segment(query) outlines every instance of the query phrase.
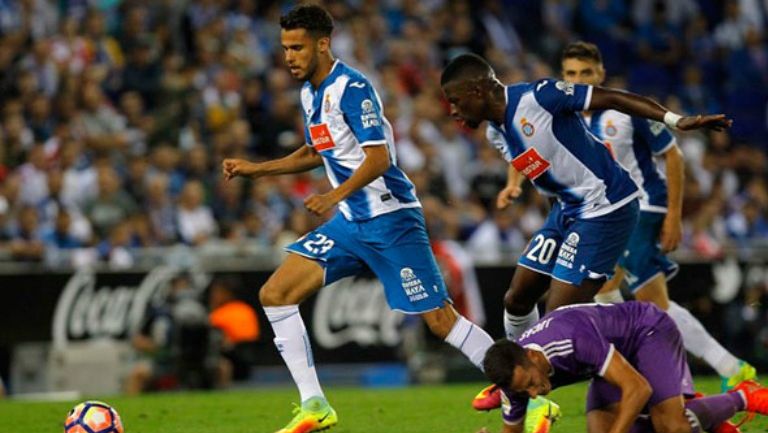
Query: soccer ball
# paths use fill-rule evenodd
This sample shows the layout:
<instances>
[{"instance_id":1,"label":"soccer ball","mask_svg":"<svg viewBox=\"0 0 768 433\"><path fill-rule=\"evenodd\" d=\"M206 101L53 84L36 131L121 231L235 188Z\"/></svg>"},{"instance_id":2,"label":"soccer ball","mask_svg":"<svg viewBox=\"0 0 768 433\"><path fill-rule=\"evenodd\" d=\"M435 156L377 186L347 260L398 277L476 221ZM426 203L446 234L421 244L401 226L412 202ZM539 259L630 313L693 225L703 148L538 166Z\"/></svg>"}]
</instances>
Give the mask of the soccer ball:
<instances>
[{"instance_id":1,"label":"soccer ball","mask_svg":"<svg viewBox=\"0 0 768 433\"><path fill-rule=\"evenodd\" d=\"M64 433L123 433L124 431L120 417L116 411L107 404L99 401L86 401L77 405L69 412L64 425Z\"/></svg>"}]
</instances>

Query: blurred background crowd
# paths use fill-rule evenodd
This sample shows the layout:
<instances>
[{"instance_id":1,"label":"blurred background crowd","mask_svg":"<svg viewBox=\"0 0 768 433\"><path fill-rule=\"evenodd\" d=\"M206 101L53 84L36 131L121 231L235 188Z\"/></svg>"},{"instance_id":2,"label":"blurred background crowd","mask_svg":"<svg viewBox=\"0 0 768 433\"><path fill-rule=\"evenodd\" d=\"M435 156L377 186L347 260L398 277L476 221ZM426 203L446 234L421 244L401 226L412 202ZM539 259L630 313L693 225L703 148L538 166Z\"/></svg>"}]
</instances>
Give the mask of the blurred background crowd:
<instances>
[{"instance_id":1,"label":"blurred background crowd","mask_svg":"<svg viewBox=\"0 0 768 433\"><path fill-rule=\"evenodd\" d=\"M258 0L0 0L0 257L20 261L44 261L62 250L77 249L75 265L106 261L117 267L130 266L137 248L181 243L198 247L247 242L270 248L290 242L319 223L302 208L303 197L328 188L323 171L254 182L238 179L226 182L219 174L220 161L227 156L260 160L284 156L304 144L296 84L283 67L278 18L293 2ZM512 210L495 211L495 195L505 182L507 168L479 131L463 131L450 119L438 85L441 68L449 58L463 52L479 52L492 61L503 81L511 82L559 75L559 52L566 42L584 38L601 46L610 84L655 97L680 113L726 112L736 120L731 133L677 135L687 162L684 247L706 257L719 257L725 248L768 240L766 169L768 78L768 50L765 44L768 4L765 0L633 0L483 0L338 0L324 2L338 21L333 41L333 54L368 75L384 100L385 112L395 128L399 164L406 169L425 202L433 238L462 241L477 262L498 262L521 248L546 215L548 203L530 189Z\"/></svg>"},{"instance_id":2,"label":"blurred background crowd","mask_svg":"<svg viewBox=\"0 0 768 433\"><path fill-rule=\"evenodd\" d=\"M49 267L103 264L115 269L132 269L142 252L158 247L192 246L195 252L214 251L231 261L230 253L246 247L270 255L322 222L304 210L303 198L330 188L321 169L298 175L252 180L221 178L220 162L229 156L261 161L287 155L305 143L297 88L283 64L278 19L295 2L253 0L0 0L0 262L39 263ZM505 83L559 76L559 54L567 43L580 39L596 43L603 52L609 85L655 97L674 111L690 114L724 112L736 120L729 133L677 133L686 163L683 243L679 255L717 261L735 252L745 260L768 243L768 112L768 0L331 0L322 2L337 19L332 45L335 56L368 75L384 101L385 113L395 128L397 157L420 193L435 251L457 307L480 324L483 320L472 263L508 266L546 216L550 204L529 187L515 205L501 212L495 208L496 193L505 185L507 166L486 140L484 131L462 130L451 120L438 83L443 64L457 53L478 52L490 60ZM211 373L217 384L241 377L253 356L247 345L259 337L258 320L237 298L255 302L255 290L235 281L216 281L209 290L209 321L224 334L213 338L195 333L192 319L206 316L184 296L185 279L174 280L173 302L150 312L132 342L137 351L162 360L165 353L184 353L179 338L154 338L171 323L192 323L186 338L222 346L224 354L197 366ZM757 270L746 276L737 299L724 307L713 304L706 287L687 281L698 314L709 317L708 326L717 330L725 316L731 325L721 330L745 356L753 353L768 364L767 271ZM138 365L131 375L127 390L137 392L168 365ZM716 284L739 279L725 267L715 272ZM231 330L249 330L245 336Z\"/></svg>"}]
</instances>

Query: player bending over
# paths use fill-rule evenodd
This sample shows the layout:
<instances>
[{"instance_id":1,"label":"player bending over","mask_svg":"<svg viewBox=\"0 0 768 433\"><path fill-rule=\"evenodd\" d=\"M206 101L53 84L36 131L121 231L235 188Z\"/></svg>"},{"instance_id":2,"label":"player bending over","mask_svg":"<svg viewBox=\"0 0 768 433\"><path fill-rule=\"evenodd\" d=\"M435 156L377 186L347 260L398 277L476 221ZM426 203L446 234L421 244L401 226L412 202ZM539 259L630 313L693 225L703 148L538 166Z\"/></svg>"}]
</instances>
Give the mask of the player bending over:
<instances>
[{"instance_id":1,"label":"player bending over","mask_svg":"<svg viewBox=\"0 0 768 433\"><path fill-rule=\"evenodd\" d=\"M566 304L591 301L604 282L611 277L618 259L625 250L631 233L637 221L639 190L626 171L617 163L604 145L584 125L580 111L614 109L633 115L664 121L675 127L686 130L704 127L723 129L732 123L722 115L680 117L647 98L621 91L548 79L506 86L499 82L491 66L482 58L471 53L457 56L443 71L440 84L451 107L451 115L471 128L478 128L483 121L489 121L491 138L511 166L508 193L517 194L524 175L541 193L558 198L544 225L533 237L518 261L511 285L504 298L504 325L508 339L516 339L538 319L537 303L548 289L547 312ZM486 410L499 406L500 394L489 388L480 393L473 403L475 409Z\"/></svg>"},{"instance_id":2,"label":"player bending over","mask_svg":"<svg viewBox=\"0 0 768 433\"><path fill-rule=\"evenodd\" d=\"M506 340L499 340L488 350L484 362L486 376L504 391L502 410L504 425L502 433L521 433L527 400L562 386L591 379L587 400L587 433L695 433L724 430L725 423L738 412L745 411L767 415L768 411L768 389L753 381L744 381L727 393L693 399L693 386L680 333L671 318L652 303L628 302L622 304L584 304L561 307L546 315L523 334L517 343ZM731 423L729 431L739 431Z\"/></svg>"},{"instance_id":3,"label":"player bending over","mask_svg":"<svg viewBox=\"0 0 768 433\"><path fill-rule=\"evenodd\" d=\"M675 249L680 241L682 229L681 217L683 192L684 162L674 137L663 123L630 116L615 110L600 110L583 113L585 120L594 134L603 141L641 189L639 221L632 234L626 251L621 257L614 277L605 284L595 299L599 302L623 302L619 287L623 278L637 300L652 302L670 315L681 331L685 348L697 357L705 360L722 378L723 392L742 381L755 378L756 372L752 366L734 356L715 340L691 313L669 298L667 283L678 271L678 265L664 254ZM599 50L593 43L575 42L564 48L561 61L563 79L576 83L596 86L602 84L606 75ZM655 162L655 157L663 157L666 165L666 177Z\"/></svg>"},{"instance_id":4,"label":"player bending over","mask_svg":"<svg viewBox=\"0 0 768 433\"><path fill-rule=\"evenodd\" d=\"M334 189L326 194L309 196L305 201L306 209L321 216L338 204L340 211L327 222L288 247L289 255L260 290L259 298L275 334L275 342L299 390L302 402L294 418L280 433L305 433L329 428L337 423L337 414L327 401L319 384L306 330L297 305L322 287L344 277L354 276L368 266L382 282L390 307L404 313L421 315L433 333L460 350L479 368L486 350L494 342L485 331L458 314L452 306L431 250L420 205L411 182L396 165L392 128L383 114L380 98L365 75L332 57L330 45L333 24L331 16L322 7L296 6L281 19L281 40L286 62L294 79L306 81L300 92L307 144L285 158L261 163L229 158L222 163L225 177L244 176L254 178L307 171L323 165Z\"/></svg>"}]
</instances>

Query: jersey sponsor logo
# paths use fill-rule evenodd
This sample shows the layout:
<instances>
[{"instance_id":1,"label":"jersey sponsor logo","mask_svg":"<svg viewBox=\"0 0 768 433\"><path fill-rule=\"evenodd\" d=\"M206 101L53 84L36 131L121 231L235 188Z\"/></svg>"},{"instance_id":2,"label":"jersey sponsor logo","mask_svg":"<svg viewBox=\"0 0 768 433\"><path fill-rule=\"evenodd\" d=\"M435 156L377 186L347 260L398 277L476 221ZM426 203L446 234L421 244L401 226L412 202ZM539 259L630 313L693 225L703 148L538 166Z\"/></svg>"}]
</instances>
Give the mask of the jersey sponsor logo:
<instances>
[{"instance_id":1,"label":"jersey sponsor logo","mask_svg":"<svg viewBox=\"0 0 768 433\"><path fill-rule=\"evenodd\" d=\"M556 88L561 91L567 95L571 96L575 94L575 88L574 83L563 81L558 81L555 85Z\"/></svg>"},{"instance_id":2,"label":"jersey sponsor logo","mask_svg":"<svg viewBox=\"0 0 768 433\"><path fill-rule=\"evenodd\" d=\"M370 99L366 99L362 101L361 106L362 113L361 118L361 122L364 128L368 128L381 125L379 117L375 110L375 107L373 103Z\"/></svg>"},{"instance_id":3,"label":"jersey sponsor logo","mask_svg":"<svg viewBox=\"0 0 768 433\"><path fill-rule=\"evenodd\" d=\"M523 133L526 137L530 137L534 135L535 131L535 128L533 124L529 122L526 118L522 118L521 121L521 129Z\"/></svg>"},{"instance_id":4,"label":"jersey sponsor logo","mask_svg":"<svg viewBox=\"0 0 768 433\"><path fill-rule=\"evenodd\" d=\"M415 274L411 268L406 267L401 269L400 274L403 288L410 302L414 302L422 300L429 296L420 279Z\"/></svg>"},{"instance_id":5,"label":"jersey sponsor logo","mask_svg":"<svg viewBox=\"0 0 768 433\"><path fill-rule=\"evenodd\" d=\"M511 161L516 170L531 180L535 180L537 178L549 169L551 164L538 153L535 148L530 148Z\"/></svg>"},{"instance_id":6,"label":"jersey sponsor logo","mask_svg":"<svg viewBox=\"0 0 768 433\"><path fill-rule=\"evenodd\" d=\"M327 124L312 125L309 127L312 144L316 151L320 152L332 149L336 146Z\"/></svg>"},{"instance_id":7,"label":"jersey sponsor logo","mask_svg":"<svg viewBox=\"0 0 768 433\"><path fill-rule=\"evenodd\" d=\"M365 87L365 83L363 82L353 82L348 85L351 87L359 88L361 89Z\"/></svg>"},{"instance_id":8,"label":"jersey sponsor logo","mask_svg":"<svg viewBox=\"0 0 768 433\"><path fill-rule=\"evenodd\" d=\"M577 246L580 240L580 237L578 233L574 232L571 232L567 237L565 243L573 247Z\"/></svg>"}]
</instances>

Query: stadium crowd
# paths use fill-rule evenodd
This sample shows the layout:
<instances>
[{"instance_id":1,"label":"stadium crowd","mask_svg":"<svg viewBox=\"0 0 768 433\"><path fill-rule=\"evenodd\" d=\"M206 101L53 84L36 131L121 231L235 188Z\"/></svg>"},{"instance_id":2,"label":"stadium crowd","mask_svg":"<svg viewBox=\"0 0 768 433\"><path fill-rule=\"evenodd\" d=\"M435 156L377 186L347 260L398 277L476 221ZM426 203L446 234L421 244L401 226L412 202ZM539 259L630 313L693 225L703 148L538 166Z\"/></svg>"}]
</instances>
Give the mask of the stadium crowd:
<instances>
[{"instance_id":1,"label":"stadium crowd","mask_svg":"<svg viewBox=\"0 0 768 433\"><path fill-rule=\"evenodd\" d=\"M265 159L286 155L304 143L297 86L283 66L277 17L294 2L243 0L148 1L144 0L0 0L0 251L13 260L42 261L57 251L88 247L83 263L101 260L129 266L135 247L183 244L203 247L213 242L253 242L269 248L291 242L321 221L306 213L301 202L309 193L329 189L322 171L251 182L220 177L220 161L226 157ZM461 240L477 262L496 262L522 247L545 216L548 202L529 188L517 205L506 211L495 210L495 196L506 181L506 167L482 133L462 130L449 117L439 86L439 72L449 58L465 51L480 53L491 60L505 83L558 75L560 49L578 37L600 45L611 85L654 96L677 112L726 112L736 120L731 132L677 134L688 166L685 187L685 247L705 257L720 257L724 248L768 241L768 186L766 182L768 59L765 37L768 24L768 2L761 0L633 0L489 0L474 2L463 0L337 0L324 2L337 20L333 54L372 78L397 136L398 163L408 172L424 202L433 238Z\"/></svg>"}]
</instances>

